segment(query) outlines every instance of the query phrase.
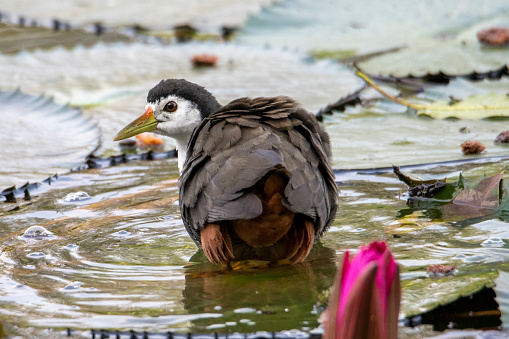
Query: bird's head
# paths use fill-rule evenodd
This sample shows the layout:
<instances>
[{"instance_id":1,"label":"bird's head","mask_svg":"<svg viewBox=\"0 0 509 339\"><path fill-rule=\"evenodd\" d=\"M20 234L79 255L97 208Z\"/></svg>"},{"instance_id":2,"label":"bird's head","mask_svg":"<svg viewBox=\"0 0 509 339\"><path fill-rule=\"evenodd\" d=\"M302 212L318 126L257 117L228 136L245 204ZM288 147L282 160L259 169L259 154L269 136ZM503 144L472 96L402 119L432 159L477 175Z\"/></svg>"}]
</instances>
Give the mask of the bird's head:
<instances>
[{"instance_id":1,"label":"bird's head","mask_svg":"<svg viewBox=\"0 0 509 339\"><path fill-rule=\"evenodd\" d=\"M204 88L198 85L182 79L169 79L163 80L148 92L147 101L144 114L125 127L115 136L114 140L116 141L125 139L141 133L151 131L166 136L171 137L183 142L190 137L192 132L202 120L216 110L221 106L217 101L213 95Z\"/></svg>"}]
</instances>

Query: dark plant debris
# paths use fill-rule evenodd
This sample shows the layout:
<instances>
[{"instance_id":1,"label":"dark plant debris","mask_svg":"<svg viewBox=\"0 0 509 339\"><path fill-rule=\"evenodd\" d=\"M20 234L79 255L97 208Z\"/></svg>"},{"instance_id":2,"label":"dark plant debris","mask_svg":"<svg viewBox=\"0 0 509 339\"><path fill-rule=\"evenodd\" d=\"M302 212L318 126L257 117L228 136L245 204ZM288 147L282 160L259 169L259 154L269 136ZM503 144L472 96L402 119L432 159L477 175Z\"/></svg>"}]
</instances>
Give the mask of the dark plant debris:
<instances>
[{"instance_id":1,"label":"dark plant debris","mask_svg":"<svg viewBox=\"0 0 509 339\"><path fill-rule=\"evenodd\" d=\"M143 339L159 338L176 339L227 339L232 337L232 334L226 333L187 333L159 332L137 331L132 330L128 331L96 329L91 329L87 338L120 338ZM275 332L259 331L261 332L249 333L236 333L233 337L238 337L256 339L321 339L322 335L320 332L310 333L299 331L292 333L288 331ZM68 337L70 337L78 334L82 336L84 335L82 330L68 328L66 331Z\"/></svg>"},{"instance_id":2,"label":"dark plant debris","mask_svg":"<svg viewBox=\"0 0 509 339\"><path fill-rule=\"evenodd\" d=\"M451 95L450 97L449 95L449 106L451 106L461 102L463 100L458 98L457 98Z\"/></svg>"},{"instance_id":3,"label":"dark plant debris","mask_svg":"<svg viewBox=\"0 0 509 339\"><path fill-rule=\"evenodd\" d=\"M501 132L496 138L494 142L497 143L501 143L506 144L504 143L509 143L509 130L508 130Z\"/></svg>"},{"instance_id":4,"label":"dark plant debris","mask_svg":"<svg viewBox=\"0 0 509 339\"><path fill-rule=\"evenodd\" d=\"M218 57L214 55L208 54L197 54L199 55L194 55L191 61L194 67L214 67L218 61Z\"/></svg>"},{"instance_id":5,"label":"dark plant debris","mask_svg":"<svg viewBox=\"0 0 509 339\"><path fill-rule=\"evenodd\" d=\"M393 172L398 178L401 181L411 188L416 187L422 185L428 185L435 184L438 180L433 179L431 180L423 180L419 178L414 178L407 174L402 173L399 166L394 166L393 164L392 168ZM443 182L445 181L445 177L442 181Z\"/></svg>"},{"instance_id":6,"label":"dark plant debris","mask_svg":"<svg viewBox=\"0 0 509 339\"><path fill-rule=\"evenodd\" d=\"M454 275L455 269L456 271L456 266L448 265L434 264L436 265L429 265L427 268L427 272L434 275Z\"/></svg>"},{"instance_id":7,"label":"dark plant debris","mask_svg":"<svg viewBox=\"0 0 509 339\"><path fill-rule=\"evenodd\" d=\"M404 182L409 188L408 191L409 198L433 198L446 187L445 179L443 180L430 180L426 181L412 178L408 175L403 174L398 166L393 166L393 171L396 175L400 181Z\"/></svg>"},{"instance_id":8,"label":"dark plant debris","mask_svg":"<svg viewBox=\"0 0 509 339\"><path fill-rule=\"evenodd\" d=\"M477 37L480 43L490 46L504 47L509 45L509 28L505 27L495 27L482 30L477 33Z\"/></svg>"},{"instance_id":9,"label":"dark plant debris","mask_svg":"<svg viewBox=\"0 0 509 339\"><path fill-rule=\"evenodd\" d=\"M182 25L177 25L173 27L177 41L180 43L182 43L190 41L196 36L198 30L194 27L189 24L180 24Z\"/></svg>"},{"instance_id":10,"label":"dark plant debris","mask_svg":"<svg viewBox=\"0 0 509 339\"><path fill-rule=\"evenodd\" d=\"M409 188L408 193L410 198L411 197L416 197L431 198L433 197L443 189L446 185L444 182L437 180L435 183L431 184L423 184L413 187Z\"/></svg>"},{"instance_id":11,"label":"dark plant debris","mask_svg":"<svg viewBox=\"0 0 509 339\"><path fill-rule=\"evenodd\" d=\"M139 149L144 150L162 151L164 147L164 140L153 133L146 133L148 132L136 135L136 140L135 144Z\"/></svg>"},{"instance_id":12,"label":"dark plant debris","mask_svg":"<svg viewBox=\"0 0 509 339\"><path fill-rule=\"evenodd\" d=\"M464 142L460 145L461 147L462 153L465 155L473 155L482 153L486 148L482 143L476 140L469 140Z\"/></svg>"},{"instance_id":13,"label":"dark plant debris","mask_svg":"<svg viewBox=\"0 0 509 339\"><path fill-rule=\"evenodd\" d=\"M499 79L505 76L509 76L509 69L507 65L504 65L499 68L485 72L474 72L466 74L446 74L441 71L433 74L429 73L422 76L409 75L404 77L372 75L367 75L372 79L378 82L385 82L412 88L417 89L423 86L432 84L441 85L447 85L453 79L459 78L476 81L488 79L492 80Z\"/></svg>"},{"instance_id":14,"label":"dark plant debris","mask_svg":"<svg viewBox=\"0 0 509 339\"><path fill-rule=\"evenodd\" d=\"M495 215L503 220L507 220L509 208L509 185L506 185L503 179L504 172L499 173L489 177L483 176L473 179L465 179L461 173L456 181L449 183L437 180L425 182L414 179L407 174L400 173L399 168L395 167L394 172L400 180L410 186L408 193L407 205L412 208L426 210L424 211L434 210L432 219L439 219L446 222L458 222L474 218L478 218Z\"/></svg>"},{"instance_id":15,"label":"dark plant debris","mask_svg":"<svg viewBox=\"0 0 509 339\"><path fill-rule=\"evenodd\" d=\"M238 30L238 27L232 26L222 26L221 29L221 36L224 41L231 41Z\"/></svg>"},{"instance_id":16,"label":"dark plant debris","mask_svg":"<svg viewBox=\"0 0 509 339\"><path fill-rule=\"evenodd\" d=\"M346 96L333 103L327 105L319 110L315 115L319 121L323 121L323 114L333 115L333 111L337 111L344 112L347 106L354 106L362 102L360 96L363 91L369 87L365 84L363 87L353 93Z\"/></svg>"}]
</instances>

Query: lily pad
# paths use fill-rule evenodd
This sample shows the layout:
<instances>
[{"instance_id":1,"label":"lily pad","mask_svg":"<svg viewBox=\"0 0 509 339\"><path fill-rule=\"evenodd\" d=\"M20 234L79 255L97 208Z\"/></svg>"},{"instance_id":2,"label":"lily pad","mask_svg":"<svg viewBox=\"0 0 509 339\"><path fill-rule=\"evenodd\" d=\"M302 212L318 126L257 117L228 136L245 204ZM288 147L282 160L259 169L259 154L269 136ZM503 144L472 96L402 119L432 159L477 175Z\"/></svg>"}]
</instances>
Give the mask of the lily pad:
<instances>
[{"instance_id":1,"label":"lily pad","mask_svg":"<svg viewBox=\"0 0 509 339\"><path fill-rule=\"evenodd\" d=\"M411 97L404 99L394 96L388 93L367 76L360 71L356 73L362 78L372 87L391 101L416 110L418 115L426 115L438 119L450 118L471 119L480 119L494 117L509 117L509 97L507 93L500 93L507 87L507 80L500 80L499 93L491 92L487 92L486 89L480 88L479 91L484 94L472 94L464 98L457 98L450 94L448 99L436 100L437 94L443 96L443 92L447 92L448 86L443 89L441 94L435 93L430 97L426 91L417 97ZM476 90L476 86L470 86L470 90ZM462 94L465 95L465 88L462 88ZM456 82L465 81L459 78ZM419 99L420 103L414 103ZM453 90L456 89L451 86Z\"/></svg>"},{"instance_id":2,"label":"lily pad","mask_svg":"<svg viewBox=\"0 0 509 339\"><path fill-rule=\"evenodd\" d=\"M471 25L497 17L509 9L509 4L503 0L489 0L480 4L475 0L467 0L459 2L429 2L417 4L403 0L392 0L380 2L371 2L367 6L365 2L354 3L344 0L324 1L302 0L294 1L286 0L277 2L250 18L237 39L243 43L261 45L283 46L304 51L333 51L345 55L354 55L389 49L409 44L419 44L421 40L431 39L442 40L455 35ZM410 60L406 59L404 63L395 63L390 66L394 68L405 67Z\"/></svg>"},{"instance_id":3,"label":"lily pad","mask_svg":"<svg viewBox=\"0 0 509 339\"><path fill-rule=\"evenodd\" d=\"M490 27L509 27L509 15L499 15L494 13L481 20L472 22L473 24L461 28L457 31L441 38L421 39L413 43L406 48L390 54L381 55L358 64L364 71L375 74L399 76L422 76L428 73L435 74L442 72L448 75L458 75L476 72L481 73L497 69L505 65L509 62L507 55L508 51L507 47L487 47L477 41L477 32ZM508 4L504 4L505 9L499 7L500 13L507 13Z\"/></svg>"},{"instance_id":4,"label":"lily pad","mask_svg":"<svg viewBox=\"0 0 509 339\"><path fill-rule=\"evenodd\" d=\"M29 50L37 48L50 48L57 46L73 47L78 44L87 45L92 45L100 41L106 42L121 41L128 41L132 39L129 36L112 32L106 32L100 36L82 29L73 29L56 31L46 27L19 27L0 23L0 52L5 53L13 53L25 50Z\"/></svg>"},{"instance_id":5,"label":"lily pad","mask_svg":"<svg viewBox=\"0 0 509 339\"><path fill-rule=\"evenodd\" d=\"M165 46L158 44L151 45L139 43L128 44L118 43L114 44L98 44L90 48L80 47L70 50L60 48L49 51L38 51L13 55L0 55L0 71L13 76L0 78L0 88L10 88L19 86L25 91L35 93L45 92L54 96L57 101L84 106L86 115L97 121L103 132L103 149L117 147L117 143L113 143L112 138L126 123L143 113L147 92L163 78L184 78L204 86L216 96L220 103L225 104L234 99L244 97L287 95L295 99L311 112L316 112L322 107L362 87L364 83L347 68L329 60L313 61L302 54L273 49L242 46L234 44L194 43ZM194 68L191 60L197 54L215 55L218 59L215 67L205 68ZM173 145L173 140L168 140L169 146Z\"/></svg>"},{"instance_id":6,"label":"lily pad","mask_svg":"<svg viewBox=\"0 0 509 339\"><path fill-rule=\"evenodd\" d=\"M504 94L490 93L483 95L472 95L456 103L451 103L451 100L446 100L438 101L432 104L423 107L419 109L418 114L424 114L436 119L452 118L451 117L463 119L480 119L492 117L509 117L509 97Z\"/></svg>"},{"instance_id":7,"label":"lily pad","mask_svg":"<svg viewBox=\"0 0 509 339\"><path fill-rule=\"evenodd\" d=\"M100 133L98 127L85 117L80 109L55 103L52 99L41 96L37 97L25 94L19 91L0 92L0 125L4 127L0 137L0 187L5 187L24 184L28 181L38 181L54 174L67 172L72 168L83 164L87 156L99 146Z\"/></svg>"},{"instance_id":8,"label":"lily pad","mask_svg":"<svg viewBox=\"0 0 509 339\"><path fill-rule=\"evenodd\" d=\"M204 2L199 0L177 0L163 6L160 1L154 0L141 1L125 0L119 1L111 0L106 2L99 0L94 0L85 2L78 0L67 1L61 0L46 2L34 2L26 0L19 1L5 0L2 4L2 11L37 19L41 21L50 21L56 18L69 21L75 25L84 25L100 21L109 26L120 26L131 25L135 23L153 29L160 29L165 30L175 25L182 24L191 24L201 28L218 29L223 25L236 26L241 25L246 19L248 15L258 12L261 6L268 5L274 0L237 1L233 0L217 0Z\"/></svg>"},{"instance_id":9,"label":"lily pad","mask_svg":"<svg viewBox=\"0 0 509 339\"><path fill-rule=\"evenodd\" d=\"M507 154L507 147L501 144L493 144L493 140L504 127L498 122L487 120L438 120L417 116L411 112L407 112L405 107L392 103L383 101L365 107L359 106L347 108L343 114L338 113L332 116L325 116L324 121L332 140L334 168L345 169L387 167L394 165L407 165L466 159L461 151L460 144L465 141L474 138L488 147L484 155L469 155L470 159Z\"/></svg>"},{"instance_id":10,"label":"lily pad","mask_svg":"<svg viewBox=\"0 0 509 339\"><path fill-rule=\"evenodd\" d=\"M427 40L394 53L388 53L358 64L358 66L368 73L384 75L390 75L398 77L411 76L419 77L428 74L436 74L442 72L448 75L461 75L476 72L480 73L497 69L507 64L509 60L507 57L508 50L505 48L485 48L476 41L470 41L466 42L461 40L444 41Z\"/></svg>"}]
</instances>

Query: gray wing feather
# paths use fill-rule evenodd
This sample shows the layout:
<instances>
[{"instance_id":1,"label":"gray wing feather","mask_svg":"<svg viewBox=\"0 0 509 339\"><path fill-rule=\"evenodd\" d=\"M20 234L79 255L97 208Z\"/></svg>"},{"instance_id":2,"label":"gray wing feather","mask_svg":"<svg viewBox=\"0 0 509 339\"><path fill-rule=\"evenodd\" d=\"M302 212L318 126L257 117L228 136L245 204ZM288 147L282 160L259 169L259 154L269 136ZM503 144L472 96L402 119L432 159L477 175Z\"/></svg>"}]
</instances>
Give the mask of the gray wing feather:
<instances>
[{"instance_id":1,"label":"gray wing feather","mask_svg":"<svg viewBox=\"0 0 509 339\"><path fill-rule=\"evenodd\" d=\"M338 193L330 163L330 148L328 136L311 114L301 108L292 100L286 97L237 99L206 118L194 132L189 143L188 158L179 182L181 211L186 228L196 243L200 245L199 231L209 222L228 220L254 218L262 213L262 205L257 196L250 191L251 187L267 174L275 169L284 168L289 172L290 179L285 189L284 205L296 213L307 215L315 221L316 237L320 236L329 226L333 219L337 208Z\"/></svg>"}]
</instances>

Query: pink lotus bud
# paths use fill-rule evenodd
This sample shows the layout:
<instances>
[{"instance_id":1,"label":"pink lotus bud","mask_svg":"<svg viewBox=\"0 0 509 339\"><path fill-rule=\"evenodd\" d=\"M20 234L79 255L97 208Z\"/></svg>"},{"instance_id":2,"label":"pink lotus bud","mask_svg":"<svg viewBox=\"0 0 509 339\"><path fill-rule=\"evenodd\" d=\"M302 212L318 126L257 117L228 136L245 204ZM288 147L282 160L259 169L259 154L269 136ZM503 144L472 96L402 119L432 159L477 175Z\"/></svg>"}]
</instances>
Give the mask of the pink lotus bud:
<instances>
[{"instance_id":1,"label":"pink lotus bud","mask_svg":"<svg viewBox=\"0 0 509 339\"><path fill-rule=\"evenodd\" d=\"M366 247L362 246L351 262L349 258L349 252L346 250L342 270L337 272L330 298L326 318L324 339L344 339L359 338L388 339L397 338L398 319L401 294L399 268L385 242L375 242Z\"/></svg>"}]
</instances>

